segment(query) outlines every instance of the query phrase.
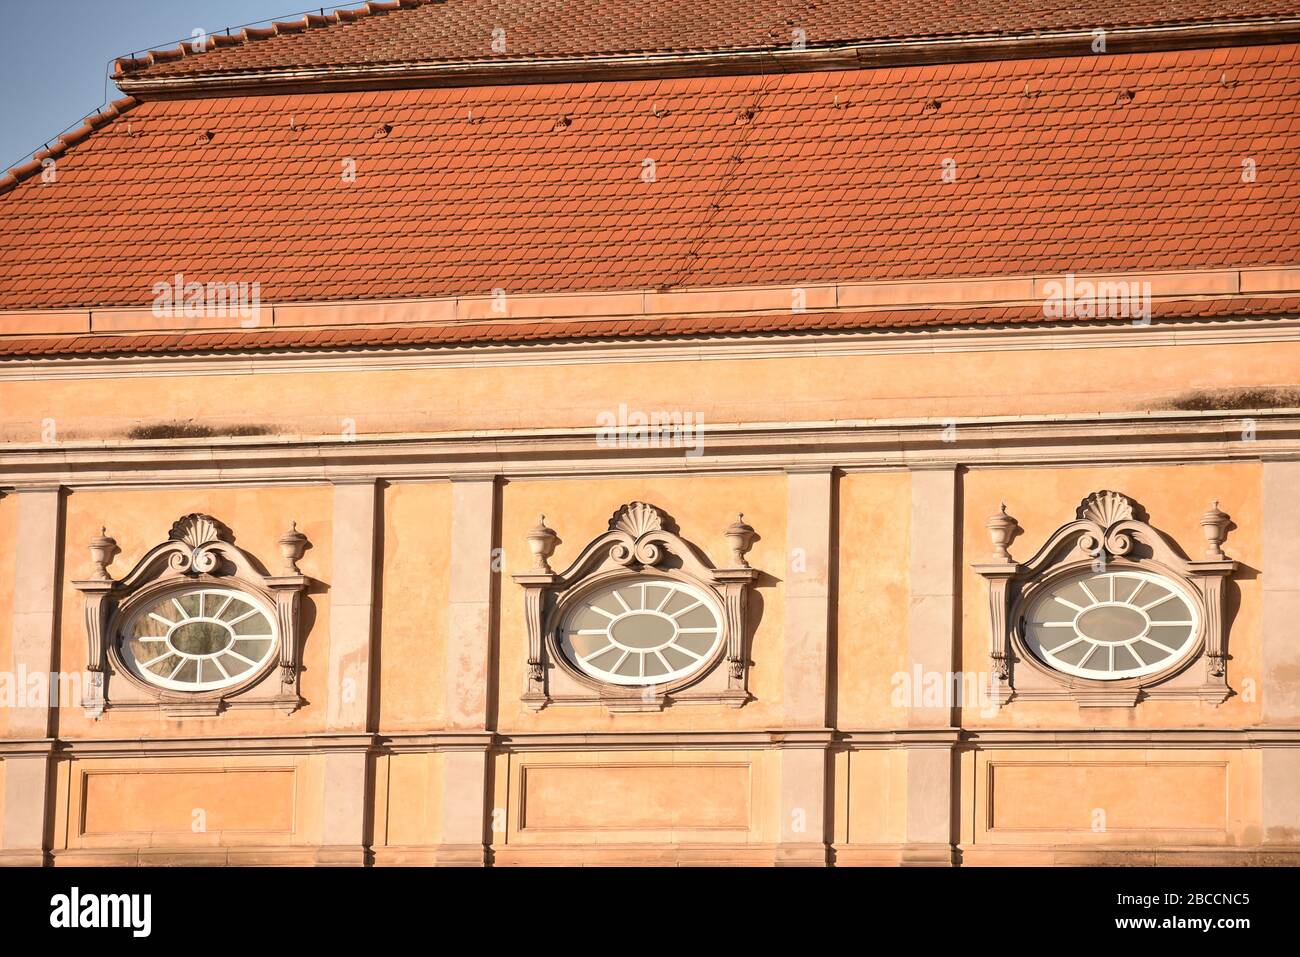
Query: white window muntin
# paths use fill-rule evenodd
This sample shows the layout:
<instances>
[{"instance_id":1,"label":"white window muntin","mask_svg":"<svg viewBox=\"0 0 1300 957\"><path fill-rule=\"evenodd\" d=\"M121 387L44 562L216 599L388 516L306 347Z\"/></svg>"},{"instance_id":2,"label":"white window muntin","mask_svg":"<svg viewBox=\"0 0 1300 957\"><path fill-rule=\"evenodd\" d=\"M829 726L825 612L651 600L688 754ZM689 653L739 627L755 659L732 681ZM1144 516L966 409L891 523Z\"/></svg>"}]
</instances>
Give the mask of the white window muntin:
<instances>
[{"instance_id":1,"label":"white window muntin","mask_svg":"<svg viewBox=\"0 0 1300 957\"><path fill-rule=\"evenodd\" d=\"M714 600L700 587L674 579L649 576L611 582L585 594L564 616L559 632L559 642L566 659L586 675L607 683L624 686L660 685L691 675L712 661L723 638L722 621Z\"/></svg>"},{"instance_id":2,"label":"white window muntin","mask_svg":"<svg viewBox=\"0 0 1300 957\"><path fill-rule=\"evenodd\" d=\"M1199 611L1180 586L1165 576L1127 568L1100 573L1086 572L1057 581L1032 598L1024 618L1026 644L1041 661L1065 674L1096 680L1114 680L1144 676L1161 671L1185 657L1199 636Z\"/></svg>"},{"instance_id":3,"label":"white window muntin","mask_svg":"<svg viewBox=\"0 0 1300 957\"><path fill-rule=\"evenodd\" d=\"M166 690L193 692L215 690L239 684L261 671L277 649L279 637L274 615L261 600L246 591L202 586L170 591L133 611L118 633L122 658L139 679Z\"/></svg>"}]
</instances>

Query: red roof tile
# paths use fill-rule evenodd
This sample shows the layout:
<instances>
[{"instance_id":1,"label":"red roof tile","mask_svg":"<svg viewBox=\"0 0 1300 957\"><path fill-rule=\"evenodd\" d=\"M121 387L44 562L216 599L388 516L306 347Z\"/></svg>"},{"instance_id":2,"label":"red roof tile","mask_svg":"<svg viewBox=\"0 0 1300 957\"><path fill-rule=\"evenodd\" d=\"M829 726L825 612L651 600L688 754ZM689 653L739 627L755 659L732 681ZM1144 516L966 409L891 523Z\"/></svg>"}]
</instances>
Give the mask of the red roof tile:
<instances>
[{"instance_id":1,"label":"red roof tile","mask_svg":"<svg viewBox=\"0 0 1300 957\"><path fill-rule=\"evenodd\" d=\"M858 41L1045 33L1068 30L1252 20L1296 16L1300 9L1295 0L890 0L570 0L562 3L551 0L394 0L215 37L205 50L196 53L190 44L119 61L119 72L134 78L236 73L287 67L330 67L617 56L622 55L789 49L799 28L809 49ZM504 49L493 48L494 30L503 30Z\"/></svg>"},{"instance_id":2,"label":"red roof tile","mask_svg":"<svg viewBox=\"0 0 1300 957\"><path fill-rule=\"evenodd\" d=\"M59 154L53 183L33 174L0 197L0 309L148 305L159 281L258 282L263 302L603 290L1225 267L1300 263L1300 47L1272 46L834 72L501 87L444 88L142 101Z\"/></svg>"},{"instance_id":3,"label":"red roof tile","mask_svg":"<svg viewBox=\"0 0 1300 957\"><path fill-rule=\"evenodd\" d=\"M28 338L0 338L0 360L89 356L414 348L561 341L616 340L789 333L796 331L838 332L952 328L972 326L1001 327L1055 323L1071 325L1127 324L1123 319L1049 319L1040 304L947 309L923 308L852 312L586 320L562 322L466 323L456 325L313 329L297 328L155 334L99 335ZM1152 301L1152 322L1286 318L1300 317L1300 297L1258 297Z\"/></svg>"}]
</instances>

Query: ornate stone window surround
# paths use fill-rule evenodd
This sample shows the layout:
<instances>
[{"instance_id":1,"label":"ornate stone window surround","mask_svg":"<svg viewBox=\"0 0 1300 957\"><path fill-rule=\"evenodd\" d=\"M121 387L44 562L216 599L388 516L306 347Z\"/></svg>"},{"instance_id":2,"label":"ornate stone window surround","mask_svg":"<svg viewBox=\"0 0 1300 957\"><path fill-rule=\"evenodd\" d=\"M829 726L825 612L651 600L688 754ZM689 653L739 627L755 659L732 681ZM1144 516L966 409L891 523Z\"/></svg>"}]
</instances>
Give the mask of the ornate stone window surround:
<instances>
[{"instance_id":1,"label":"ornate stone window surround","mask_svg":"<svg viewBox=\"0 0 1300 957\"><path fill-rule=\"evenodd\" d=\"M671 704L719 704L741 708L751 697L747 689L748 662L749 592L762 574L744 559L758 534L741 517L724 531L733 559L729 567L716 567L697 547L679 536L671 520L655 506L635 501L615 511L606 531L589 542L572 564L561 573L550 568L549 559L560 539L542 518L527 536L535 561L532 570L512 577L524 590L529 663L522 702L533 711L550 705L602 705L611 712L660 710ZM560 647L559 629L571 611L597 590L616 582L681 582L707 594L721 624L722 636L714 653L689 674L661 684L617 685L589 676L570 662Z\"/></svg>"},{"instance_id":2,"label":"ornate stone window surround","mask_svg":"<svg viewBox=\"0 0 1300 957\"><path fill-rule=\"evenodd\" d=\"M302 637L300 627L301 597L310 580L296 566L309 543L294 524L279 540L282 564L279 575L266 575L255 558L234 545L234 536L225 525L208 515L190 514L174 522L167 540L151 548L121 580L112 579L107 569L118 549L117 543L104 532L90 544L94 569L92 578L71 582L85 597L88 668L96 680L83 704L95 714L109 709L161 710L171 717L216 715L226 708L274 708L290 713L302 704L299 689ZM170 594L205 588L226 589L242 593L271 616L275 626L277 646L267 661L227 687L192 691L165 689L140 678L122 658L120 629L139 610Z\"/></svg>"},{"instance_id":3,"label":"ornate stone window surround","mask_svg":"<svg viewBox=\"0 0 1300 957\"><path fill-rule=\"evenodd\" d=\"M1059 527L1027 563L1018 563L1009 555L1008 546L1020 528L1004 507L986 523L995 547L989 561L971 566L988 582L993 693L1001 706L1015 699L1032 700L1073 699L1082 707L1132 707L1141 699L1191 699L1219 705L1232 693L1227 682L1226 623L1223 612L1226 583L1238 565L1221 551L1231 519L1214 504L1200 519L1206 542L1203 559L1189 560L1177 545L1143 519L1141 506L1120 493L1104 490L1091 494L1078 506L1075 519ZM1030 649L1026 640L1024 615L1038 596L1080 573L1133 571L1153 574L1187 600L1196 613L1197 633L1189 648L1156 670L1138 677L1094 679L1065 674L1044 662Z\"/></svg>"}]
</instances>

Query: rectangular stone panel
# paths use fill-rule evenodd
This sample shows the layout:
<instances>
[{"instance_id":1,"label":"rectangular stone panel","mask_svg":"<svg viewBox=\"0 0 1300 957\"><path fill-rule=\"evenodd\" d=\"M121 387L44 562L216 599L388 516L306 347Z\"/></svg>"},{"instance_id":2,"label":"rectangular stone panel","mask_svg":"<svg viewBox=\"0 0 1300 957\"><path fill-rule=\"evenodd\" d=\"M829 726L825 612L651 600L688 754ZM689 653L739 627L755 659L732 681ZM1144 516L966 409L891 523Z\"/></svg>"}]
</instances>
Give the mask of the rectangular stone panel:
<instances>
[{"instance_id":1,"label":"rectangular stone panel","mask_svg":"<svg viewBox=\"0 0 1300 957\"><path fill-rule=\"evenodd\" d=\"M1101 833L1120 831L1181 830L1226 830L1228 826L1228 765L1222 762L1150 763L1024 762L998 762L989 767L988 829L995 830L1083 831Z\"/></svg>"},{"instance_id":2,"label":"rectangular stone panel","mask_svg":"<svg viewBox=\"0 0 1300 957\"><path fill-rule=\"evenodd\" d=\"M605 829L634 830L750 828L750 765L744 764L601 765L536 765L523 769L521 830L582 830Z\"/></svg>"},{"instance_id":3,"label":"rectangular stone panel","mask_svg":"<svg viewBox=\"0 0 1300 957\"><path fill-rule=\"evenodd\" d=\"M81 834L91 836L154 834L181 835L243 831L290 833L295 827L295 771L289 768L247 769L214 769L86 770L82 776L82 801ZM195 822L201 818L203 831L196 831Z\"/></svg>"}]
</instances>

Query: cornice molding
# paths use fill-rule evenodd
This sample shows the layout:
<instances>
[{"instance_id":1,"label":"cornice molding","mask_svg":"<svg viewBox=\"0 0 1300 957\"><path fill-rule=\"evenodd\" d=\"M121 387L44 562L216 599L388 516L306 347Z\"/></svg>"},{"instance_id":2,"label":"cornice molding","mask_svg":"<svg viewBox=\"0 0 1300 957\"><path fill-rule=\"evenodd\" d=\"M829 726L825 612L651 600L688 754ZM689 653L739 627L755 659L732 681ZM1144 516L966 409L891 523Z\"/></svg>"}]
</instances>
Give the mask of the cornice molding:
<instances>
[{"instance_id":1,"label":"cornice molding","mask_svg":"<svg viewBox=\"0 0 1300 957\"><path fill-rule=\"evenodd\" d=\"M124 94L162 98L296 92L317 92L440 86L469 86L576 82L823 71L1085 55L1091 55L1092 29L951 38L860 42L800 50L777 48L698 53L544 58L490 62L477 61L266 69L236 73L146 77L122 74L116 82ZM1200 24L1107 28L1107 55L1173 50L1292 42L1300 36L1300 18L1272 18Z\"/></svg>"},{"instance_id":2,"label":"cornice molding","mask_svg":"<svg viewBox=\"0 0 1300 957\"><path fill-rule=\"evenodd\" d=\"M314 753L324 751L370 751L378 745L379 737L373 734L324 734L237 737L214 735L193 738L51 739L37 742L0 740L0 758L26 753L40 753L40 745L48 753L66 754L78 758L172 757L193 756L216 753L234 755L274 754L279 755Z\"/></svg>"},{"instance_id":3,"label":"cornice molding","mask_svg":"<svg viewBox=\"0 0 1300 957\"><path fill-rule=\"evenodd\" d=\"M341 480L432 481L497 474L509 479L677 474L772 474L809 467L864 471L957 465L970 467L1079 466L1208 462L1251 462L1300 454L1300 409L1218 412L1135 412L958 418L951 442L935 443L940 430L955 425L951 419L848 420L701 426L705 454L687 459L683 449L601 447L599 429L493 430L466 433L398 434L326 440L318 436L120 441L0 446L0 489L60 485L75 489L330 484ZM1243 439L1244 420L1252 422L1253 438Z\"/></svg>"},{"instance_id":4,"label":"cornice molding","mask_svg":"<svg viewBox=\"0 0 1300 957\"><path fill-rule=\"evenodd\" d=\"M1018 728L996 729L967 729L962 732L963 743L979 749L1031 749L1054 748L1137 749L1153 748L1170 749L1192 749L1223 748L1227 749L1284 748L1300 747L1300 728L1258 728L1228 728L1139 729L1125 728L1036 729Z\"/></svg>"},{"instance_id":5,"label":"cornice molding","mask_svg":"<svg viewBox=\"0 0 1300 957\"><path fill-rule=\"evenodd\" d=\"M288 755L326 752L401 753L461 750L492 750L521 752L691 749L710 750L764 750L798 748L849 750L929 747L983 750L1062 748L1122 749L1215 749L1300 748L1300 727L1206 728L1019 728L981 729L938 727L934 728L711 730L596 732L526 732L448 731L229 737L94 739L0 739L0 759L59 754L80 759L201 756L206 755Z\"/></svg>"}]
</instances>

